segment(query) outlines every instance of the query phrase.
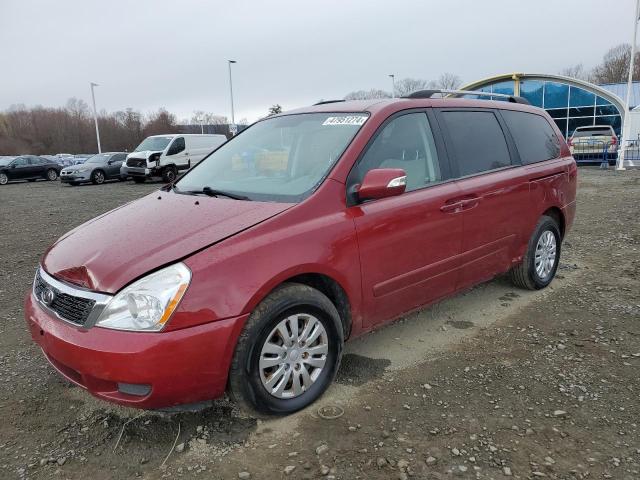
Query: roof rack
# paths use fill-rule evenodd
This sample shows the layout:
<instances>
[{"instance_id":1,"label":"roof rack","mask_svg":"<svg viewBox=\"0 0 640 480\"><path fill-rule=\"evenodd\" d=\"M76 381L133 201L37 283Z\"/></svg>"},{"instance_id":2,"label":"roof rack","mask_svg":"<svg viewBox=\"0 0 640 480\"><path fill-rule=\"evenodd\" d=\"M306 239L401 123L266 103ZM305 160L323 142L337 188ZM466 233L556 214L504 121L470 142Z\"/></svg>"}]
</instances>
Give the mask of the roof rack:
<instances>
[{"instance_id":1,"label":"roof rack","mask_svg":"<svg viewBox=\"0 0 640 480\"><path fill-rule=\"evenodd\" d=\"M314 106L328 104L341 102L345 102L345 100L343 99L338 99L334 100L323 100L318 102L314 104Z\"/></svg>"},{"instance_id":2,"label":"roof rack","mask_svg":"<svg viewBox=\"0 0 640 480\"><path fill-rule=\"evenodd\" d=\"M485 96L506 98L509 102L527 105L531 105L529 101L523 97L511 95L486 92L462 90L434 89L424 90L416 91L402 98L410 98L414 99L421 98L432 98L432 96L436 94L457 96L458 95L464 95Z\"/></svg>"}]
</instances>

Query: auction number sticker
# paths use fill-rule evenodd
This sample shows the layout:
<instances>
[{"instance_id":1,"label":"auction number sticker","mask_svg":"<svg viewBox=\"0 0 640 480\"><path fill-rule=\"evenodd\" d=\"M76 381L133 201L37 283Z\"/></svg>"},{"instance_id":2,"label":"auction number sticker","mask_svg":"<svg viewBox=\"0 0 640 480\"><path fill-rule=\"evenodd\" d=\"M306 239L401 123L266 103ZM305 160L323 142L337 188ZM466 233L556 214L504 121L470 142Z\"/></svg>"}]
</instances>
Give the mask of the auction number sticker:
<instances>
[{"instance_id":1,"label":"auction number sticker","mask_svg":"<svg viewBox=\"0 0 640 480\"><path fill-rule=\"evenodd\" d=\"M354 116L328 117L323 123L322 125L351 125L360 126L364 124L368 117L360 115L356 115Z\"/></svg>"}]
</instances>

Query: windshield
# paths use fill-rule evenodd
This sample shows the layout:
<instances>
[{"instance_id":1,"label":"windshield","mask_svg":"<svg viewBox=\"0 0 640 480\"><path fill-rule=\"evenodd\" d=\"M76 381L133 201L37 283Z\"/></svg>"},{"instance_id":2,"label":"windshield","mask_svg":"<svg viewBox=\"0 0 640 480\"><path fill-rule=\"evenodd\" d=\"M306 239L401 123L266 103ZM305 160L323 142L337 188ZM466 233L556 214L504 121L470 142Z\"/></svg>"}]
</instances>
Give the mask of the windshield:
<instances>
[{"instance_id":1,"label":"windshield","mask_svg":"<svg viewBox=\"0 0 640 480\"><path fill-rule=\"evenodd\" d=\"M205 187L247 197L252 200L292 202L300 201L311 193L325 177L369 116L364 113L310 113L277 117L260 121L215 151L177 182L178 191L200 191Z\"/></svg>"},{"instance_id":2,"label":"windshield","mask_svg":"<svg viewBox=\"0 0 640 480\"><path fill-rule=\"evenodd\" d=\"M8 166L15 157L0 157L0 166Z\"/></svg>"},{"instance_id":3,"label":"windshield","mask_svg":"<svg viewBox=\"0 0 640 480\"><path fill-rule=\"evenodd\" d=\"M111 157L111 154L97 154L87 159L84 163L91 163L102 164L106 163L109 158Z\"/></svg>"},{"instance_id":4,"label":"windshield","mask_svg":"<svg viewBox=\"0 0 640 480\"><path fill-rule=\"evenodd\" d=\"M147 137L133 152L146 151L163 151L167 146L173 137Z\"/></svg>"}]
</instances>

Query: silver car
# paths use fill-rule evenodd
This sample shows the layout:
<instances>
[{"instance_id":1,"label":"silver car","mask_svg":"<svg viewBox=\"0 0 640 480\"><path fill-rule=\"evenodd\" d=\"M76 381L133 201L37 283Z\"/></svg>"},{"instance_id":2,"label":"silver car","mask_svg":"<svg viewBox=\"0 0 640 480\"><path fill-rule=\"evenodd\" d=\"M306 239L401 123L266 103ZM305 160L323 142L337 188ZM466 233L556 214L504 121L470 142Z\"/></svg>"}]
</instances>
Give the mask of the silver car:
<instances>
[{"instance_id":1,"label":"silver car","mask_svg":"<svg viewBox=\"0 0 640 480\"><path fill-rule=\"evenodd\" d=\"M69 166L61 170L60 177L61 182L73 185L77 185L81 183L91 182L94 184L101 184L110 179L126 180L126 177L121 177L120 172L120 168L127 154L122 152L108 152L94 155L81 164Z\"/></svg>"}]
</instances>

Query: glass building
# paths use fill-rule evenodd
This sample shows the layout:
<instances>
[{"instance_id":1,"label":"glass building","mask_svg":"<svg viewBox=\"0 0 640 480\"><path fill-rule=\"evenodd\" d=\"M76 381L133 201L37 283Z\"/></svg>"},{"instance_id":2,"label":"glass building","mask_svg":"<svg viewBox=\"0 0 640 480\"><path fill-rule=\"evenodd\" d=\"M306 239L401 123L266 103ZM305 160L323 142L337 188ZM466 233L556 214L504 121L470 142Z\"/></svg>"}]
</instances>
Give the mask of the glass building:
<instances>
[{"instance_id":1,"label":"glass building","mask_svg":"<svg viewBox=\"0 0 640 480\"><path fill-rule=\"evenodd\" d=\"M523 74L518 73L498 76L472 83L461 88L463 90L469 90L520 96L525 98L534 106L544 108L554 120L566 138L571 136L577 127L599 125L609 125L613 127L617 135L621 134L623 118L621 114L624 110L623 100L611 92L597 85L571 78L557 75ZM504 100L496 96L493 100Z\"/></svg>"}]
</instances>

